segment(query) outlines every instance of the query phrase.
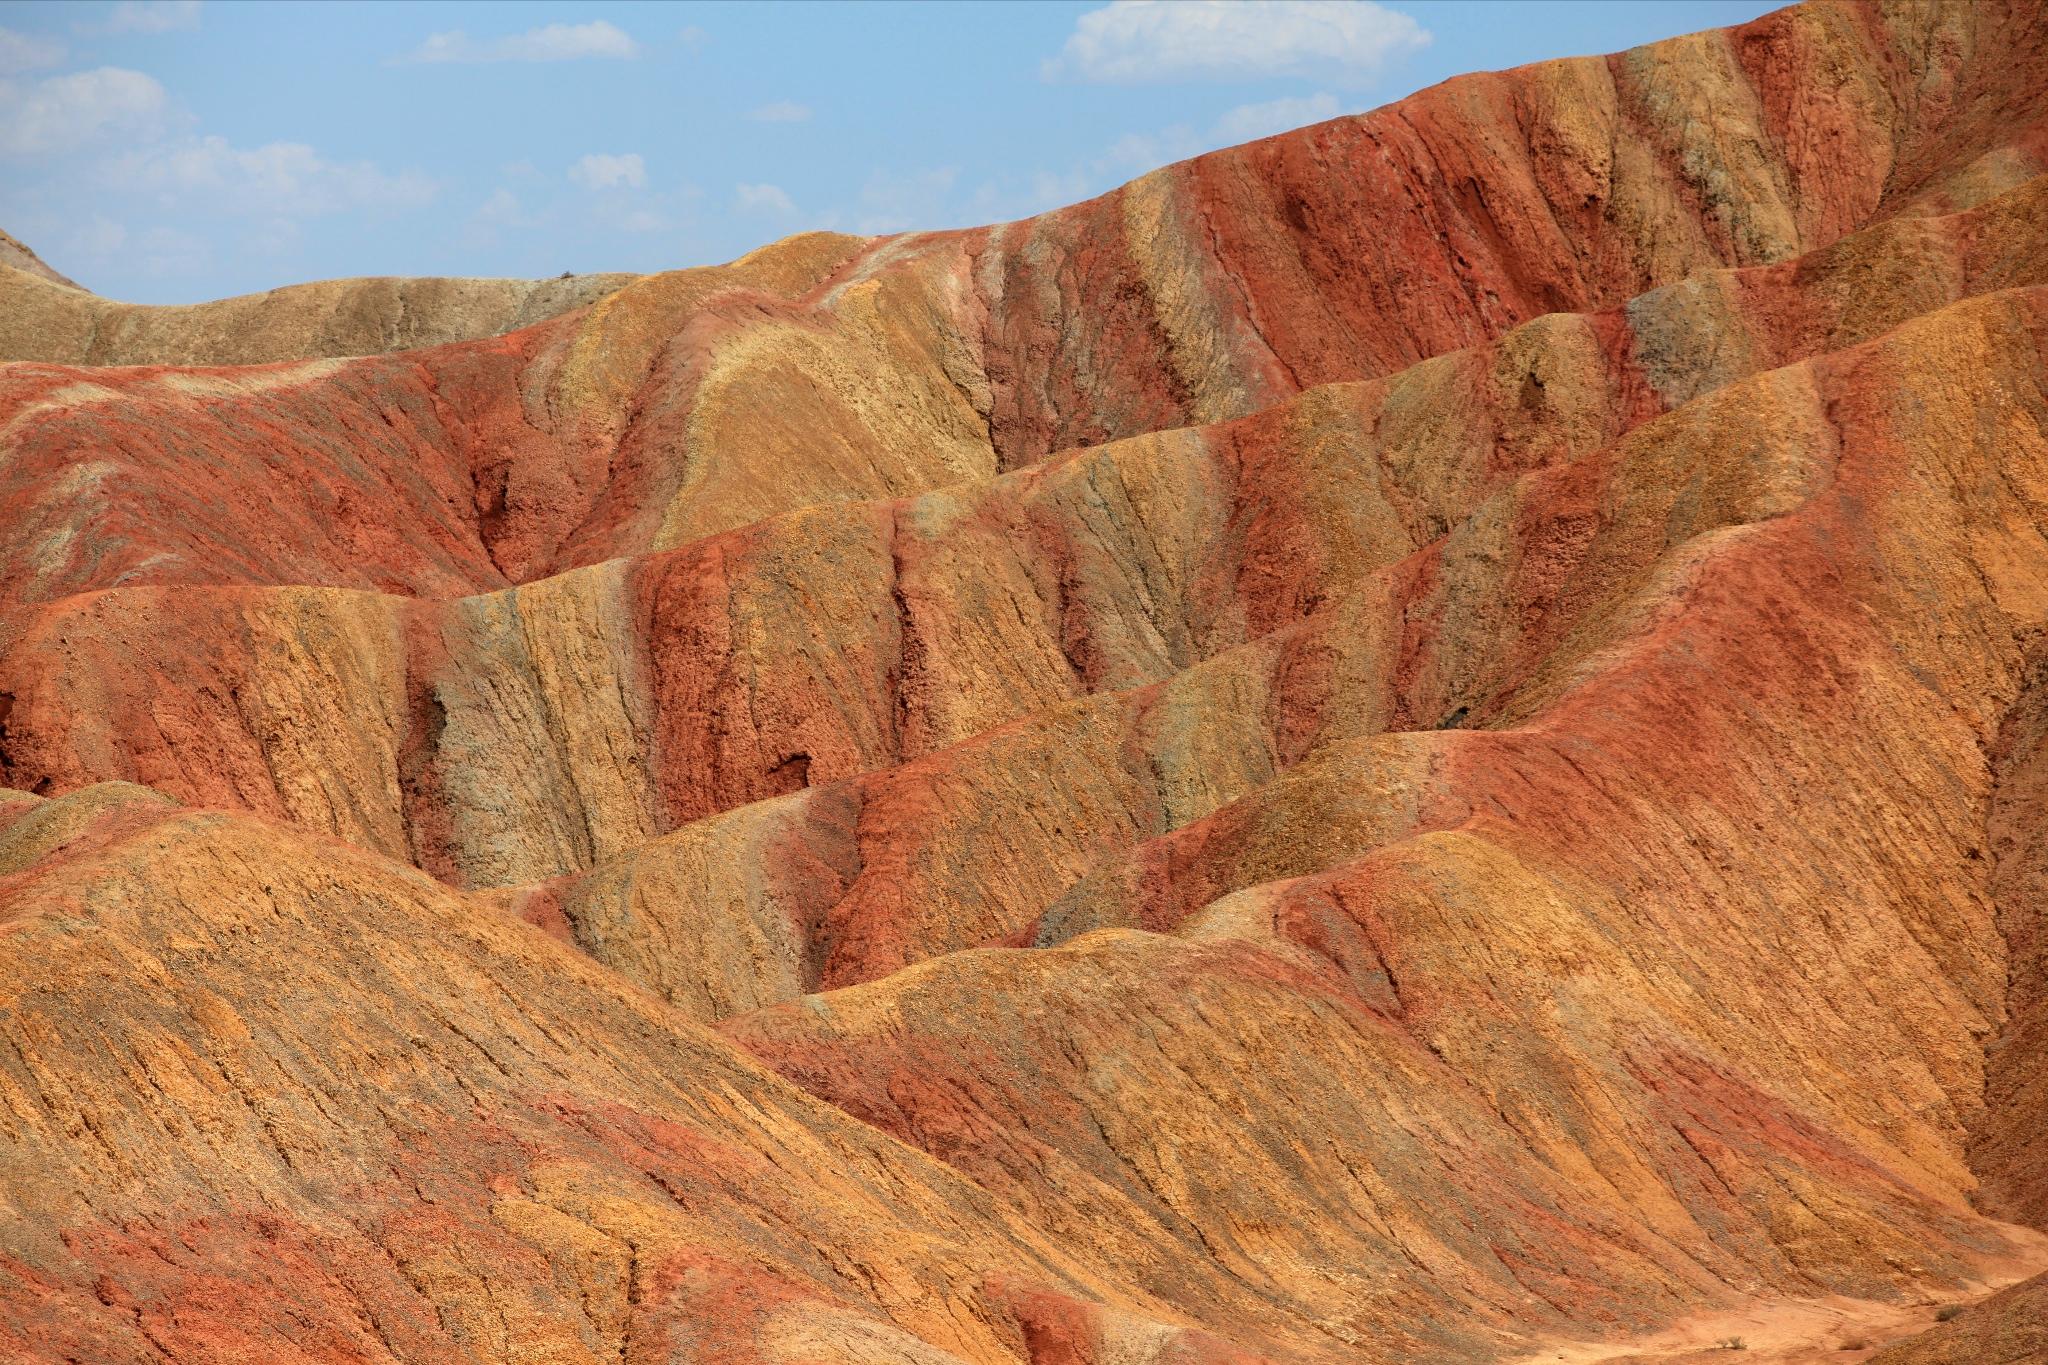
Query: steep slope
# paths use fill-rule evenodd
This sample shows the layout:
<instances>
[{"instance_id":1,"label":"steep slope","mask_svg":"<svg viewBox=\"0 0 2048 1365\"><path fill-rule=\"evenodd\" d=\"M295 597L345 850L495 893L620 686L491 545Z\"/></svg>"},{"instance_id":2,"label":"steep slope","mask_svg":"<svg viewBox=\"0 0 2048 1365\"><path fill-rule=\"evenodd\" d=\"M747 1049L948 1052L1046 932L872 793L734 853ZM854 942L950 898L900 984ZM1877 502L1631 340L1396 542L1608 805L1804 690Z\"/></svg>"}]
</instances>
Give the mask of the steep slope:
<instances>
[{"instance_id":1,"label":"steep slope","mask_svg":"<svg viewBox=\"0 0 2048 1365\"><path fill-rule=\"evenodd\" d=\"M1312 736L1431 724L1472 701L1469 679L1438 679L1443 696L1316 695L1318 654L1369 655L1371 623L1348 619L1381 572L1436 540L1528 475L1588 457L1661 411L1768 368L1858 342L1925 307L2048 277L2048 179L2039 179L1965 215L1880 226L1785 266L1698 276L1590 317L1553 316L1379 382L1327 386L1235 423L1113 443L1013 474L900 502L810 508L674 550L447 604L305 589L186 591L129 588L69 598L29 615L0 672L10 711L0 757L16 786L62 790L96 780L140 780L189 801L289 815L471 886L511 885L579 870L655 835L748 802L916 760L1064 702L1139 688L1037 725L1042 744L1140 745L1155 766L1218 721L1213 703L1174 719L1205 686L1285 711L1292 730L1210 747L1249 763L1232 796L1300 756ZM364 543L388 528L358 519L283 525L248 506L226 518L301 557L327 539L335 562L430 564L442 582L496 574L453 515L418 552ZM381 459L387 484L433 472L389 409L373 442L346 428L297 447L302 469L329 450L336 465ZM1128 822L1184 824L1230 797L1190 792ZM195 541L186 554L219 573L258 558ZM199 393L250 421L268 396ZM173 451L156 456L190 483L199 469ZM905 794L919 782L909 773L864 792ZM945 831L951 820L903 819L904 830ZM1911 287L1871 290L1876 272L1907 278ZM215 506L247 486L223 473ZM263 413L281 425L301 412L295 405ZM143 381L195 388L189 375Z\"/></svg>"},{"instance_id":2,"label":"steep slope","mask_svg":"<svg viewBox=\"0 0 2048 1365\"><path fill-rule=\"evenodd\" d=\"M0 230L0 265L70 289L78 290L82 287L48 266L30 247Z\"/></svg>"},{"instance_id":3,"label":"steep slope","mask_svg":"<svg viewBox=\"0 0 2048 1365\"><path fill-rule=\"evenodd\" d=\"M31 1359L1110 1361L1477 1361L1628 1333L1764 1296L1951 1299L2039 1258L2043 987L2036 845L2048 567L2048 177L2040 176L2048 15L2038 6L1813 5L1618 56L1460 80L1388 109L1175 166L1101 200L1004 228L873 241L811 234L717 268L641 278L572 317L405 355L231 369L0 368L0 765L0 923L0 1304L9 1350ZM1993 1296L1894 1356L2025 1358L2034 1285Z\"/></svg>"},{"instance_id":4,"label":"steep slope","mask_svg":"<svg viewBox=\"0 0 2048 1365\"><path fill-rule=\"evenodd\" d=\"M903 496L1035 463L1064 449L1246 414L1320 383L1381 377L1432 355L1485 341L1545 311L1607 307L1698 270L1787 261L1875 220L1969 207L2041 170L2044 30L2040 7L2029 3L1955 6L1819 4L1625 54L1460 78L1390 108L1172 166L1098 200L1000 228L883 239L800 237L729 266L649 276L517 342L472 343L293 381L334 422L374 432L386 410L434 413L433 424L405 423L420 458L469 473L453 504L415 489L362 488L363 516L394 528L465 516L512 580L685 543L815 502ZM334 489L269 472L232 406L193 413L183 398L126 390L134 408L92 420L110 434L171 420L211 459L233 459L286 519L324 520ZM167 487L168 520L142 514L123 532L132 555L93 574L42 569L49 590L211 580L181 552L191 513ZM57 371L7 396L9 468L66 421L70 379ZM82 491L13 475L0 495L54 524L77 520ZM381 566L352 561L240 580L359 586Z\"/></svg>"},{"instance_id":5,"label":"steep slope","mask_svg":"<svg viewBox=\"0 0 2048 1365\"><path fill-rule=\"evenodd\" d=\"M428 879L361 852L239 818L185 811L142 789L91 788L46 805L16 797L0 860L45 855L0 883L9 1048L0 1069L9 1154L0 1336L15 1358L599 1361L713 1352L732 1359L813 1359L820 1340L850 1359L993 1360L1015 1357L1034 1314L1097 1288L1086 1259L1054 1246L936 1165L765 1075L711 1037L539 933L469 907Z\"/></svg>"},{"instance_id":6,"label":"steep slope","mask_svg":"<svg viewBox=\"0 0 2048 1365\"><path fill-rule=\"evenodd\" d=\"M2048 446L2039 344L2048 297L2032 290L1954 307L1801 374L1772 373L1665 418L1524 492L1512 537L1456 534L1422 566L1506 611L1443 610L1422 638L1449 652L1465 634L1543 633L1562 646L1502 690L1525 719L1511 729L1343 742L1136 860L1038 943L1107 921L1174 930L1184 944L1126 930L1095 931L1050 952L955 952L868 986L730 1021L730 1033L808 1087L1031 1205L1056 1157L1166 1201L1199 1245L1323 1289L1365 1258L1306 1210L1252 1222L1233 1197L1286 1201L1279 1170L1324 1196L1340 1178L1277 1156L1323 1144L1393 1188L1350 1204L1438 1248L1477 1220L1487 1231L1458 1259L1567 1312L1628 1316L1593 1271L1564 1261L1594 1227L1633 1251L1683 1256L1726 1283L1872 1294L1891 1276L1943 1278L1930 1254L1958 1233L1921 1221L1973 1188L1964 1139L1982 1110L1983 1044L2001 1012L2006 959L1982 873L1985 725L2016 691L2020 637L2037 628L2039 504L1999 502L2037 484ZM1411 1125L1473 1095L1521 1169L1573 1172L1575 1196L1600 1208L1545 1227L1540 1265L1523 1268L1532 1212L1505 1199L1435 1189L1401 1153ZM915 957L964 946L933 894L903 896ZM1336 1016L1351 1034L1405 1040L1417 1079L1320 1040ZM1307 974L1297 1005L1206 996L1236 975ZM1891 371L1935 358L1960 381L1896 407ZM1160 1171L1141 1117L1173 1115L1175 1141L1207 1152ZM1981 500L1965 450L1996 461L2009 492ZM1430 606L1433 574L1414 573L1389 622ZM1399 1274L1352 1289L1350 1311L1412 1289ZM1590 503L1606 526L1575 541L1555 531ZM1438 1284L1454 1272L1410 1246L1405 1258ZM1256 1125L1257 1141L1209 1131L1225 1114ZM1562 580L1574 590L1547 604L1525 585ZM1890 1203L1909 1187L1934 1203L1916 1215ZM1626 1273L1639 1294L1660 1278L1638 1264ZM1317 1232L1312 1244L1273 1234L1274 1223ZM1982 436L1959 451L1945 433L1976 428ZM917 857L888 881L917 887ZM1234 972L1200 955L1240 952ZM1941 600L1939 623L1907 605Z\"/></svg>"},{"instance_id":7,"label":"steep slope","mask_svg":"<svg viewBox=\"0 0 2048 1365\"><path fill-rule=\"evenodd\" d=\"M1972 1164L1986 1182L1979 1203L1997 1216L2048 1228L2048 902L2044 902L2043 859L2048 822L2042 807L2045 722L2041 649L2031 641L2024 688L2005 720L1992 751L1999 780L1986 825L2000 925L2008 945L2007 1016L2004 1029L1987 1054L1986 1114L1973 1135Z\"/></svg>"}]
</instances>

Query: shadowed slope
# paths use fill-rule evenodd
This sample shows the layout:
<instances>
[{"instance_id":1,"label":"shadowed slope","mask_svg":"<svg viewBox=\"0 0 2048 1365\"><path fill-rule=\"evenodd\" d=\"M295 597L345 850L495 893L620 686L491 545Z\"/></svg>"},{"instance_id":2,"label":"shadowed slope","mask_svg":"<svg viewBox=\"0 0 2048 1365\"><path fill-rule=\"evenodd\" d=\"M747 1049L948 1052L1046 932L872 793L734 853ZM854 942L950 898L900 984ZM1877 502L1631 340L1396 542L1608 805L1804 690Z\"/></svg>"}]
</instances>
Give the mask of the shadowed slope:
<instances>
[{"instance_id":1,"label":"shadowed slope","mask_svg":"<svg viewBox=\"0 0 2048 1365\"><path fill-rule=\"evenodd\" d=\"M2048 901L2044 901L2044 834L2048 834L2048 813L2042 809L2048 727L2039 643L2030 649L2024 691L2006 719L1993 751L1998 777L1987 828L2000 923L2009 948L2006 1026L1988 1049L1986 1110L1973 1135L1972 1163L1986 1180L1980 1203L1989 1213L2039 1227L2048 1227Z\"/></svg>"}]
</instances>

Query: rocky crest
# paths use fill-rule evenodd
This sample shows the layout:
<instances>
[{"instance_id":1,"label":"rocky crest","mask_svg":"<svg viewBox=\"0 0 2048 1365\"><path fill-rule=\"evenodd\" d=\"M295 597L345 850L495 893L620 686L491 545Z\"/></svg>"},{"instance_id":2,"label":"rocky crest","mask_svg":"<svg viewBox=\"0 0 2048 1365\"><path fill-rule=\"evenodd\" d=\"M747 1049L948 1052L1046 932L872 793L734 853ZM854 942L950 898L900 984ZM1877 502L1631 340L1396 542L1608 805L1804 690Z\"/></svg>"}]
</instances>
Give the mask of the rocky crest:
<instances>
[{"instance_id":1,"label":"rocky crest","mask_svg":"<svg viewBox=\"0 0 2048 1365\"><path fill-rule=\"evenodd\" d=\"M0 689L0 1342L20 1360L785 1361L1117 1365L1538 1359L1770 1300L1974 1305L1878 1359L2033 1361L2044 1286L2048 1214L2048 8L1813 0L1739 28L1450 82L1392 106L1171 166L1090 203L990 229L872 239L807 234L717 268L560 282L352 281L180 310L136 310L0 267Z\"/></svg>"}]
</instances>

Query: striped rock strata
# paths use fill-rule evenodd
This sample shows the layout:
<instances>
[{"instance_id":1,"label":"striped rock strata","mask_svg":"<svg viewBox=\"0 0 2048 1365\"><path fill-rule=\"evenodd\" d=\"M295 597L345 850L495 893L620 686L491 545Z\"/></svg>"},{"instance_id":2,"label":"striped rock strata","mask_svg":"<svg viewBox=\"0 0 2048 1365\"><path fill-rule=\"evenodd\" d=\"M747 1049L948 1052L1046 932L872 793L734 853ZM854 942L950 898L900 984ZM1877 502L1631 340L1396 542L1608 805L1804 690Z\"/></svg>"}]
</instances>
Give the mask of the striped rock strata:
<instances>
[{"instance_id":1,"label":"striped rock strata","mask_svg":"<svg viewBox=\"0 0 2048 1365\"><path fill-rule=\"evenodd\" d=\"M2038 899L2042 628L2048 624L2047 14L2038 6L1813 5L1628 53L1458 80L1386 109L1170 167L1098 201L1002 228L886 239L800 236L723 267L651 276L522 331L393 355L194 369L32 361L0 367L0 1001L0 1341L25 1359L1120 1361L1475 1361L1629 1332L1761 1296L1957 1297L2047 1257L2048 1001ZM1992 1297L1893 1356L2019 1347L2039 1282ZM174 362L204 329L169 319L127 359Z\"/></svg>"}]
</instances>

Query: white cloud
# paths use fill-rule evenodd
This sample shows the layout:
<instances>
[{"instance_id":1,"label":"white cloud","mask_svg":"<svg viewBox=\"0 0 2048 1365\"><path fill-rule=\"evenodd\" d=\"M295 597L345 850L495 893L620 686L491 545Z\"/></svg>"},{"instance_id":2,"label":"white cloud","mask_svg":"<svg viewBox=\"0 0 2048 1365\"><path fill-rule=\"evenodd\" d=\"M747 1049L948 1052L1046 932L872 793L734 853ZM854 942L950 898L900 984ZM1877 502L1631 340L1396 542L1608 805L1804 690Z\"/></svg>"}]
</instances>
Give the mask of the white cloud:
<instances>
[{"instance_id":1,"label":"white cloud","mask_svg":"<svg viewBox=\"0 0 2048 1365\"><path fill-rule=\"evenodd\" d=\"M646 187L647 179L643 159L638 153L621 155L595 154L585 156L567 171L571 180L589 190L601 190L623 185L637 189Z\"/></svg>"},{"instance_id":2,"label":"white cloud","mask_svg":"<svg viewBox=\"0 0 2048 1365\"><path fill-rule=\"evenodd\" d=\"M136 71L107 67L51 78L25 89L0 80L0 154L20 156L72 151L106 135L125 133L146 138L156 135L167 107L166 90L153 78Z\"/></svg>"},{"instance_id":3,"label":"white cloud","mask_svg":"<svg viewBox=\"0 0 2048 1365\"><path fill-rule=\"evenodd\" d=\"M796 210L794 204L784 190L772 184L763 183L754 185L740 184L736 186L735 203L737 208L744 211L769 212L785 215L794 214Z\"/></svg>"},{"instance_id":4,"label":"white cloud","mask_svg":"<svg viewBox=\"0 0 2048 1365\"><path fill-rule=\"evenodd\" d=\"M1263 103L1241 105L1224 114L1215 126L1215 139L1227 145L1250 141L1336 117L1342 111L1338 98L1328 93L1320 92L1309 97L1286 97Z\"/></svg>"},{"instance_id":5,"label":"white cloud","mask_svg":"<svg viewBox=\"0 0 2048 1365\"><path fill-rule=\"evenodd\" d=\"M98 213L64 231L51 224L50 239L63 239L66 256L104 268L112 265L122 271L156 277L178 277L205 268L210 252L205 240L167 225L153 225L134 228ZM44 234L38 234L34 240L43 240Z\"/></svg>"},{"instance_id":6,"label":"white cloud","mask_svg":"<svg viewBox=\"0 0 2048 1365\"><path fill-rule=\"evenodd\" d=\"M1297 75L1353 85L1373 79L1386 64L1426 45L1431 37L1409 16L1365 0L1115 0L1107 7L1082 14L1059 56L1041 67L1044 78L1124 82L1200 79L1247 79Z\"/></svg>"},{"instance_id":7,"label":"white cloud","mask_svg":"<svg viewBox=\"0 0 2048 1365\"><path fill-rule=\"evenodd\" d=\"M388 59L386 65L421 63L488 63L508 61L541 62L593 57L631 60L639 54L640 46L633 38L607 21L599 20L579 25L553 24L518 35L486 41L472 39L462 29L431 35L416 51Z\"/></svg>"},{"instance_id":8,"label":"white cloud","mask_svg":"<svg viewBox=\"0 0 2048 1365\"><path fill-rule=\"evenodd\" d=\"M90 223L77 228L71 233L68 244L72 252L97 258L112 256L126 245L129 235L125 225L110 220L95 212Z\"/></svg>"},{"instance_id":9,"label":"white cloud","mask_svg":"<svg viewBox=\"0 0 2048 1365\"><path fill-rule=\"evenodd\" d=\"M288 218L260 219L245 225L238 237L244 249L258 254L279 257L288 255L300 245L303 235L299 222Z\"/></svg>"},{"instance_id":10,"label":"white cloud","mask_svg":"<svg viewBox=\"0 0 2048 1365\"><path fill-rule=\"evenodd\" d=\"M124 251L124 262L132 263L131 267L154 277L176 279L188 277L204 267L212 254L209 243L204 238L167 225L160 225L148 229L131 239Z\"/></svg>"},{"instance_id":11,"label":"white cloud","mask_svg":"<svg viewBox=\"0 0 2048 1365\"><path fill-rule=\"evenodd\" d=\"M66 50L62 42L40 36L21 33L0 27L0 75L11 74L53 66L63 60Z\"/></svg>"},{"instance_id":12,"label":"white cloud","mask_svg":"<svg viewBox=\"0 0 2048 1365\"><path fill-rule=\"evenodd\" d=\"M478 210L476 216L484 221L514 223L521 221L521 207L519 199L507 189L500 187Z\"/></svg>"},{"instance_id":13,"label":"white cloud","mask_svg":"<svg viewBox=\"0 0 2048 1365\"><path fill-rule=\"evenodd\" d=\"M500 239L499 229L531 226L537 220L527 215L520 199L507 188L499 187L465 222L462 229L462 243L471 249L484 250L497 246Z\"/></svg>"},{"instance_id":14,"label":"white cloud","mask_svg":"<svg viewBox=\"0 0 2048 1365\"><path fill-rule=\"evenodd\" d=\"M861 191L860 198L866 212L856 219L857 231L866 234L892 233L915 227L929 229L945 226L951 220L946 201L958 173L958 168L942 168L900 177L879 169L873 173Z\"/></svg>"},{"instance_id":15,"label":"white cloud","mask_svg":"<svg viewBox=\"0 0 2048 1365\"><path fill-rule=\"evenodd\" d=\"M1098 172L1119 174L1127 177L1140 175L1167 164L1194 156L1210 149L1213 144L1203 139L1194 127L1185 124L1171 126L1157 133L1126 133L1113 142L1093 164Z\"/></svg>"},{"instance_id":16,"label":"white cloud","mask_svg":"<svg viewBox=\"0 0 2048 1365\"><path fill-rule=\"evenodd\" d=\"M641 156L592 155L569 169L569 176L578 186L603 193L563 193L559 181L531 174L530 168L517 164L507 170L525 170L518 194L510 187L499 186L464 219L457 233L464 246L478 250L493 249L505 240L520 239L533 246L559 249L565 241L590 238L594 234L618 234L641 237L678 232L695 223L693 205L704 196L700 187L685 183L651 189Z\"/></svg>"},{"instance_id":17,"label":"white cloud","mask_svg":"<svg viewBox=\"0 0 2048 1365\"><path fill-rule=\"evenodd\" d=\"M1039 169L1027 175L1009 174L985 181L957 210L957 220L978 223L1016 220L1079 201L1089 196L1091 183L1085 170L1076 168L1063 175Z\"/></svg>"},{"instance_id":18,"label":"white cloud","mask_svg":"<svg viewBox=\"0 0 2048 1365\"><path fill-rule=\"evenodd\" d=\"M398 211L422 207L436 196L438 186L423 172L411 169L390 177L370 162L336 163L322 159L310 145L278 142L251 150L236 150L220 137L212 136L131 156L112 166L111 177L119 188L156 195L168 203L192 202L212 213L283 218L320 216L351 209Z\"/></svg>"},{"instance_id":19,"label":"white cloud","mask_svg":"<svg viewBox=\"0 0 2048 1365\"><path fill-rule=\"evenodd\" d=\"M680 30L677 35L677 40L686 50L695 51L701 49L710 39L709 33L701 27L691 25Z\"/></svg>"},{"instance_id":20,"label":"white cloud","mask_svg":"<svg viewBox=\"0 0 2048 1365\"><path fill-rule=\"evenodd\" d=\"M135 232L120 229L121 243L117 251L121 269L157 278L179 279L187 277L207 267L212 254L207 242L202 238L167 225L158 225Z\"/></svg>"},{"instance_id":21,"label":"white cloud","mask_svg":"<svg viewBox=\"0 0 2048 1365\"><path fill-rule=\"evenodd\" d=\"M1029 192L1020 192L1014 185L986 184L974 198L972 206L984 219L995 211L1020 216L1079 201L1109 185L1129 180L1166 165L1191 158L1213 150L1336 117L1351 111L1338 97L1325 91L1310 95L1237 106L1225 112L1207 132L1192 124L1174 124L1158 130L1122 134L1096 155L1062 176L1041 170L1031 177Z\"/></svg>"},{"instance_id":22,"label":"white cloud","mask_svg":"<svg viewBox=\"0 0 2048 1365\"><path fill-rule=\"evenodd\" d=\"M746 113L745 117L750 120L765 122L801 122L810 119L813 112L810 107L785 100L762 106Z\"/></svg>"},{"instance_id":23,"label":"white cloud","mask_svg":"<svg viewBox=\"0 0 2048 1365\"><path fill-rule=\"evenodd\" d=\"M151 34L200 28L200 0L122 0L103 23L77 25L80 32L104 34L138 33Z\"/></svg>"}]
</instances>

